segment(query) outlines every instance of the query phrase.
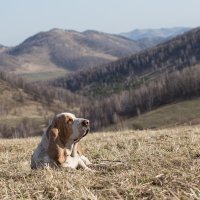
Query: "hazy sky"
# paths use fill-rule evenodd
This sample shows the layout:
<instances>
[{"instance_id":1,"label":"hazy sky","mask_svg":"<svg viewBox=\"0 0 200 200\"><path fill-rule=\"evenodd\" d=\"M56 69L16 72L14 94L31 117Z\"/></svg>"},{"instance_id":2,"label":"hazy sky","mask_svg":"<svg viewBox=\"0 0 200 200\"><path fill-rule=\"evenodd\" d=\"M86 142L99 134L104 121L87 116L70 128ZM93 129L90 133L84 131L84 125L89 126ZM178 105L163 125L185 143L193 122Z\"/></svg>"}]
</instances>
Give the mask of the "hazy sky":
<instances>
[{"instance_id":1,"label":"hazy sky","mask_svg":"<svg viewBox=\"0 0 200 200\"><path fill-rule=\"evenodd\" d=\"M93 29L110 33L115 33L126 32L138 28L154 28L167 27L184 26L195 27L200 25L200 0L0 0L0 28L1 32L0 37L0 44L7 45L16 45L18 44L28 37L40 31L46 31L53 28L72 29L79 31L83 31L89 29Z\"/></svg>"}]
</instances>

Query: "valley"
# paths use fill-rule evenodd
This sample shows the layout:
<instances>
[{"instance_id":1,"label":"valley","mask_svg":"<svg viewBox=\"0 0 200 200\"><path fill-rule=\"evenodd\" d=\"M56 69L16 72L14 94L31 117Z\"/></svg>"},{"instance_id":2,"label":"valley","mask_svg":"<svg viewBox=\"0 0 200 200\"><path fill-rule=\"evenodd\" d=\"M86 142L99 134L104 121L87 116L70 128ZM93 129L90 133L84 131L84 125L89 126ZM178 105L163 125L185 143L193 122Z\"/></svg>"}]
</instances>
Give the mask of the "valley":
<instances>
[{"instance_id":1,"label":"valley","mask_svg":"<svg viewBox=\"0 0 200 200\"><path fill-rule=\"evenodd\" d=\"M149 49L143 50L135 46L137 42L126 39L122 36L112 35L90 30L81 33L74 31L66 31L58 29L53 29L47 32L41 32L29 38L18 46L10 48L2 47L4 49L0 55L0 62L9 64L7 68L3 67L0 86L1 90L0 98L2 103L1 108L1 137L17 137L19 131L29 124L30 128L25 135L23 134L19 137L24 137L41 134L43 129L54 114L65 111L72 112L79 116L83 116L91 120L93 131L104 130L125 128L132 129L139 129L171 127L175 125L192 124L198 124L199 120L199 114L198 109L192 109L193 102L198 102L199 94L200 76L199 64L200 60L200 29L196 28L191 30L157 46ZM80 67L68 67L58 63L52 56L62 56L57 59L61 62L62 58L70 62L69 55L78 56L82 55L84 58L88 51L82 50L86 47L105 54L104 58L113 57L115 61L110 60L108 64L99 64L95 61L95 65ZM26 64L18 65L18 61L26 59ZM180 112L175 112L174 116L170 114L179 107L181 107ZM108 54L106 50L108 47L112 49ZM186 113L182 104L188 108ZM71 52L76 50L79 54ZM89 55L98 55L93 53ZM61 57L67 54L67 57ZM129 54L130 56L122 57ZM65 47L61 45L65 43ZM72 54L68 54L69 50ZM197 107L198 103L194 103ZM32 130L36 128L35 132Z\"/></svg>"}]
</instances>

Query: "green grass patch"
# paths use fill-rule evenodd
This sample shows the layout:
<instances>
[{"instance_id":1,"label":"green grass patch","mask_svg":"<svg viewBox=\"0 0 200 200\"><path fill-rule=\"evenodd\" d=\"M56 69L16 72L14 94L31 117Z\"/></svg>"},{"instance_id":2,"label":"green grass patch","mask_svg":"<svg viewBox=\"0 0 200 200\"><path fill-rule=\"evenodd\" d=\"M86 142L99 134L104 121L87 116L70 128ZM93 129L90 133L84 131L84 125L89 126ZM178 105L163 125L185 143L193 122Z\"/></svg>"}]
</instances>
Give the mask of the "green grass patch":
<instances>
[{"instance_id":1,"label":"green grass patch","mask_svg":"<svg viewBox=\"0 0 200 200\"><path fill-rule=\"evenodd\" d=\"M61 77L67 75L62 71L57 71L53 72L40 72L34 73L22 74L21 76L31 82L34 81L45 80L49 80Z\"/></svg>"},{"instance_id":2,"label":"green grass patch","mask_svg":"<svg viewBox=\"0 0 200 200\"><path fill-rule=\"evenodd\" d=\"M190 124L199 124L200 122L200 98L196 98L198 99L189 100L167 105L154 110L144 114L139 115L141 116L131 118L123 122L116 125L111 126L108 128L109 130L118 129L144 129L155 128L168 127L177 125Z\"/></svg>"}]
</instances>

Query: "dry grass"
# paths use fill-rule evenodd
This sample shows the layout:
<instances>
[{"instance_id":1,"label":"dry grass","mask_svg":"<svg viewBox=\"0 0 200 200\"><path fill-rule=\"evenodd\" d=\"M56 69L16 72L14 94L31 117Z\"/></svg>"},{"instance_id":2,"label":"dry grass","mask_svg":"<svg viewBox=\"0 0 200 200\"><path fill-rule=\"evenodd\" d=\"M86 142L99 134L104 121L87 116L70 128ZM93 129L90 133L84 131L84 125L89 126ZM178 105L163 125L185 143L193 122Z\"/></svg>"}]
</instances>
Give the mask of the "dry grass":
<instances>
[{"instance_id":1,"label":"dry grass","mask_svg":"<svg viewBox=\"0 0 200 200\"><path fill-rule=\"evenodd\" d=\"M60 169L54 170L31 170L29 166L31 152L39 141L39 138L4 140L0 140L0 199L99 199L196 199L200 199L200 127L180 127L180 128L157 130L113 132L105 133L99 133L87 136L82 142L85 149L85 155L94 163L107 163L95 169L97 171L93 173L81 170Z\"/></svg>"}]
</instances>

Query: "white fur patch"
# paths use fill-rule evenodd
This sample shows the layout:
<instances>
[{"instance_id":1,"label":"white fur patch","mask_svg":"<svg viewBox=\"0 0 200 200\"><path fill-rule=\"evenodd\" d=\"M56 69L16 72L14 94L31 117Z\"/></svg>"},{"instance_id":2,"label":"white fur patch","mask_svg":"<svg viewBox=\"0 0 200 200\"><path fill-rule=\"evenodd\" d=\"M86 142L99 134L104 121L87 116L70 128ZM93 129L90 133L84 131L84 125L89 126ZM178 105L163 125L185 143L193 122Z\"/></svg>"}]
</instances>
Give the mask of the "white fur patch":
<instances>
[{"instance_id":1,"label":"white fur patch","mask_svg":"<svg viewBox=\"0 0 200 200\"><path fill-rule=\"evenodd\" d=\"M87 166L78 154L74 157L70 156L67 156L67 158L65 162L65 163L62 164L62 167L68 167L74 169L81 168L91 171L93 171L88 167Z\"/></svg>"}]
</instances>

